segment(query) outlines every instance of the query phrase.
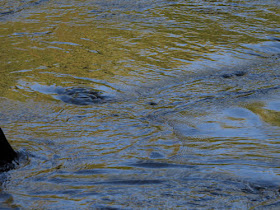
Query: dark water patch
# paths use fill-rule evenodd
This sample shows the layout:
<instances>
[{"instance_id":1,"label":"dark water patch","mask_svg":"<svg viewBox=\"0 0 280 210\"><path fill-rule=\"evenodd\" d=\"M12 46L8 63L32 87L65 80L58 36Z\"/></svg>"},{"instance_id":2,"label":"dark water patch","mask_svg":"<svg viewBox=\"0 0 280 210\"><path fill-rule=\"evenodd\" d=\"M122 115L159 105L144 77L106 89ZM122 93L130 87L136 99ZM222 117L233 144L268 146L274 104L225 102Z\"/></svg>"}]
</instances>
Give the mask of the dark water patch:
<instances>
[{"instance_id":1,"label":"dark water patch","mask_svg":"<svg viewBox=\"0 0 280 210\"><path fill-rule=\"evenodd\" d=\"M87 169L83 169L85 170L80 170L73 173L75 174L88 175L97 174L101 174L108 173L109 170L105 170L91 169L93 170Z\"/></svg>"},{"instance_id":2,"label":"dark water patch","mask_svg":"<svg viewBox=\"0 0 280 210\"><path fill-rule=\"evenodd\" d=\"M153 102L148 102L149 105L154 106L159 105L157 103L152 101Z\"/></svg>"},{"instance_id":3,"label":"dark water patch","mask_svg":"<svg viewBox=\"0 0 280 210\"><path fill-rule=\"evenodd\" d=\"M114 181L107 181L99 183L100 184L118 185L148 185L161 184L167 181L161 180L116 180Z\"/></svg>"},{"instance_id":4,"label":"dark water patch","mask_svg":"<svg viewBox=\"0 0 280 210\"><path fill-rule=\"evenodd\" d=\"M107 206L96 205L98 206L93 206L94 209L101 210L115 210L124 209L121 207L119 208Z\"/></svg>"},{"instance_id":5,"label":"dark water patch","mask_svg":"<svg viewBox=\"0 0 280 210\"><path fill-rule=\"evenodd\" d=\"M61 178L57 177L52 177L54 178L50 178L49 181L55 183L68 184L80 186L85 186L104 185L113 185L111 186L118 185L143 185L160 184L165 182L167 181L161 180L146 179L144 180L140 179L126 180L122 180L104 181L98 182L93 179L88 181L75 179L74 180L70 179Z\"/></svg>"},{"instance_id":6,"label":"dark water patch","mask_svg":"<svg viewBox=\"0 0 280 210\"><path fill-rule=\"evenodd\" d=\"M267 58L267 56L254 52L248 52L249 55L256 56L262 58Z\"/></svg>"},{"instance_id":7,"label":"dark water patch","mask_svg":"<svg viewBox=\"0 0 280 210\"><path fill-rule=\"evenodd\" d=\"M63 89L59 89L57 93L59 95L56 97L66 103L77 105L87 105L106 102L105 98L107 97L101 95L101 93L95 90L87 88L80 88L76 87L78 88L72 88L61 90Z\"/></svg>"},{"instance_id":8,"label":"dark water patch","mask_svg":"<svg viewBox=\"0 0 280 210\"><path fill-rule=\"evenodd\" d=\"M140 163L131 164L131 166L143 168L152 168L156 169L159 168L195 168L195 166L187 165L182 165L166 163L156 162L138 162Z\"/></svg>"},{"instance_id":9,"label":"dark water patch","mask_svg":"<svg viewBox=\"0 0 280 210\"><path fill-rule=\"evenodd\" d=\"M6 12L0 12L0 16L7 15L9 15L15 13L15 11L8 11Z\"/></svg>"},{"instance_id":10,"label":"dark water patch","mask_svg":"<svg viewBox=\"0 0 280 210\"><path fill-rule=\"evenodd\" d=\"M228 74L223 74L222 77L228 79L226 78L231 78L235 76L238 77L240 77L246 75L246 72L244 71L238 71Z\"/></svg>"},{"instance_id":11,"label":"dark water patch","mask_svg":"<svg viewBox=\"0 0 280 210\"><path fill-rule=\"evenodd\" d=\"M276 37L269 37L272 41L276 41L280 42L280 38Z\"/></svg>"}]
</instances>

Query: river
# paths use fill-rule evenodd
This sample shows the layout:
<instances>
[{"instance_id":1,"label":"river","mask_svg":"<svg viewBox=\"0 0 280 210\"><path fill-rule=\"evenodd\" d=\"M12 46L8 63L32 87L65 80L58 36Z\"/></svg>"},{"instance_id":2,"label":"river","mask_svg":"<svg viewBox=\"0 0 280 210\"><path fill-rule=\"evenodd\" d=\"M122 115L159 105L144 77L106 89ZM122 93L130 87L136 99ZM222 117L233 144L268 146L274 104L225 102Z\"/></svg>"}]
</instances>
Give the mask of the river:
<instances>
[{"instance_id":1,"label":"river","mask_svg":"<svg viewBox=\"0 0 280 210\"><path fill-rule=\"evenodd\" d=\"M276 0L227 0L221 1L189 0L1 0L0 5L0 125L12 146L20 154L16 169L1 173L0 208L15 209L212 209L280 209L280 167L280 2Z\"/></svg>"}]
</instances>

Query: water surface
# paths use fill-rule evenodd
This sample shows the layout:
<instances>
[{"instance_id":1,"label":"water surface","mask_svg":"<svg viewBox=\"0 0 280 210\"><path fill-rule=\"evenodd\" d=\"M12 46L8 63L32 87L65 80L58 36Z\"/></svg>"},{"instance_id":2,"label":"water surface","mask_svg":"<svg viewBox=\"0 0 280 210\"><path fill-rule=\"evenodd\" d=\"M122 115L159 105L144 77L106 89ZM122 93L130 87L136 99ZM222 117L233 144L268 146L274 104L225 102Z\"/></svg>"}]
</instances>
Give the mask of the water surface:
<instances>
[{"instance_id":1,"label":"water surface","mask_svg":"<svg viewBox=\"0 0 280 210\"><path fill-rule=\"evenodd\" d=\"M279 163L280 111L280 63L280 8L279 1L247 1L237 0L229 1L137 0L68 1L38 0L11 1L5 0L0 2L0 73L0 124L12 145L20 154L19 164L15 170L1 174L0 206L4 208L40 209L79 208L100 209L104 208L129 209L153 208L158 209L220 209L279 208L279 195L280 173Z\"/></svg>"}]
</instances>

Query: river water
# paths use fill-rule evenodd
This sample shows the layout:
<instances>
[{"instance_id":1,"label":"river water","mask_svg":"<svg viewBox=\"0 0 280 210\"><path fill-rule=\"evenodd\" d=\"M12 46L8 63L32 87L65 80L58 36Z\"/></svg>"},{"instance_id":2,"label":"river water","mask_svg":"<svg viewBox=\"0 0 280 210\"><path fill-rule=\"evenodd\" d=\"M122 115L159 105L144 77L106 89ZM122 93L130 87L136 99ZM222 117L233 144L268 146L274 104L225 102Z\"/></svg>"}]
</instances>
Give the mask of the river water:
<instances>
[{"instance_id":1,"label":"river water","mask_svg":"<svg viewBox=\"0 0 280 210\"><path fill-rule=\"evenodd\" d=\"M18 152L20 157L15 169L1 174L0 208L41 209L249 209L280 209L280 167L280 4L278 0L227 0L221 1L189 0L23 0L1 0L0 5L0 73L0 124L11 144Z\"/></svg>"}]
</instances>

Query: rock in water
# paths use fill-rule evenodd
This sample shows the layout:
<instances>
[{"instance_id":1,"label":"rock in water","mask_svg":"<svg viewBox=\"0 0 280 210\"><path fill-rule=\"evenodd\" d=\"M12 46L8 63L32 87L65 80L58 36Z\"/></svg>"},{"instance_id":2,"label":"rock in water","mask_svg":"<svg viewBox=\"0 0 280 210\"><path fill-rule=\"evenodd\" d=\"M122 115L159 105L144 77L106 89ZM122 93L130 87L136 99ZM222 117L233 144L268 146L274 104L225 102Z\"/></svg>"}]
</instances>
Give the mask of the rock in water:
<instances>
[{"instance_id":1,"label":"rock in water","mask_svg":"<svg viewBox=\"0 0 280 210\"><path fill-rule=\"evenodd\" d=\"M0 129L0 166L1 168L7 166L7 168L10 168L10 166L9 166L16 157L17 159L17 154L13 149L7 140L1 128Z\"/></svg>"}]
</instances>

